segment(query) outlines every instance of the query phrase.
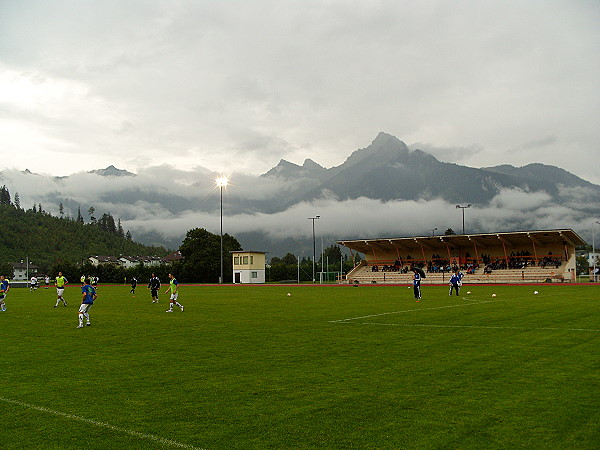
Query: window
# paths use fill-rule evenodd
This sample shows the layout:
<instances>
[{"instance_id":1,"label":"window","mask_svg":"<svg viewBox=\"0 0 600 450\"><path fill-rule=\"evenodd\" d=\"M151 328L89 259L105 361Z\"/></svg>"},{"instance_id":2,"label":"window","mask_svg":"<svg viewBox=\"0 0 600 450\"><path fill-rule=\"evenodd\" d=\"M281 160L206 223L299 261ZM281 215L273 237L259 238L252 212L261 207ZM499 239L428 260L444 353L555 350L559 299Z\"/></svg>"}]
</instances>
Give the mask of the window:
<instances>
[{"instance_id":1,"label":"window","mask_svg":"<svg viewBox=\"0 0 600 450\"><path fill-rule=\"evenodd\" d=\"M243 264L246 265L248 264L248 256L243 256Z\"/></svg>"},{"instance_id":2,"label":"window","mask_svg":"<svg viewBox=\"0 0 600 450\"><path fill-rule=\"evenodd\" d=\"M234 256L234 263L235 265L239 265L240 263L240 257L236 256L235 258Z\"/></svg>"},{"instance_id":3,"label":"window","mask_svg":"<svg viewBox=\"0 0 600 450\"><path fill-rule=\"evenodd\" d=\"M250 264L253 264L253 257L251 254L250 259Z\"/></svg>"},{"instance_id":4,"label":"window","mask_svg":"<svg viewBox=\"0 0 600 450\"><path fill-rule=\"evenodd\" d=\"M252 271L251 274L251 278L258 278L258 273L256 271Z\"/></svg>"}]
</instances>

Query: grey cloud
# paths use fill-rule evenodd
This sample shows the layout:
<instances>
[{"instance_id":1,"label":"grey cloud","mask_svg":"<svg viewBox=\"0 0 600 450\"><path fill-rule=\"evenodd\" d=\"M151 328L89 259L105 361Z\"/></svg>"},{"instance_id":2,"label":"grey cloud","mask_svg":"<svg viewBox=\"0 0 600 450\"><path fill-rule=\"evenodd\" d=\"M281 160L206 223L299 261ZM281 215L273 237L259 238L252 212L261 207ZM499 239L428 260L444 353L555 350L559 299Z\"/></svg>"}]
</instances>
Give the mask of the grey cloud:
<instances>
[{"instance_id":1,"label":"grey cloud","mask_svg":"<svg viewBox=\"0 0 600 450\"><path fill-rule=\"evenodd\" d=\"M124 228L131 231L134 237L149 233L161 235L175 247L189 229L203 227L212 232L219 232L219 195L214 184L215 173L201 167L184 170L165 165L145 169L133 177L107 177L86 173L78 173L68 178L56 178L7 170L0 172L0 183L8 186L13 197L18 191L23 208L30 208L34 202L43 204L45 210L58 215L58 201L64 202L69 215L75 216L79 205L86 220L88 207L95 206L97 213L109 212L116 218L121 218ZM455 205L439 199L400 201L384 201L365 198L340 201L326 192L314 201L302 202L273 213L244 208L244 204L257 201L272 202L286 189L293 191L298 185L275 178L264 179L242 174L233 174L232 183L224 193L224 231L233 235L261 232L274 242L290 238L301 240L310 239L312 230L307 218L321 215L316 227L319 236L326 236L328 240L429 235L431 229L437 226L439 235L449 227L458 232L462 230L461 215ZM582 233L583 239L590 238L592 218L589 206L594 190L561 187L560 204L552 204L550 196L544 193L531 193L516 189L503 189L487 206L475 205L464 213L467 233L532 229L572 228ZM123 201L112 194L132 190L131 200Z\"/></svg>"},{"instance_id":2,"label":"grey cloud","mask_svg":"<svg viewBox=\"0 0 600 450\"><path fill-rule=\"evenodd\" d=\"M68 173L107 162L135 171L141 162L199 165L258 174L272 166L271 156L310 158L325 166L333 166L383 128L407 141L431 143L431 151L441 159L477 166L551 161L598 183L597 172L569 156L574 153L587 160L593 157L599 131L593 118L600 114L597 85L600 69L593 43L598 41L598 2L552 3L537 1L511 3L511 8L497 2L387 2L257 1L252 3L207 1L168 3L152 0L134 3L111 1L76 4L60 1L7 4L0 19L0 38L8 48L0 68L29 73L37 80L53 81L47 93L68 85L64 98L40 103L43 107L0 116L8 133L1 133L0 147L23 149L11 159L16 168L27 168L26 150L37 152L31 169L41 171L41 160L69 154ZM16 101L2 104L4 111L14 111ZM24 131L16 135L15 121ZM131 154L140 155L138 166Z\"/></svg>"},{"instance_id":3,"label":"grey cloud","mask_svg":"<svg viewBox=\"0 0 600 450\"><path fill-rule=\"evenodd\" d=\"M312 202L301 203L277 213L233 214L224 217L224 231L233 235L261 231L274 240L283 240L288 238L309 239L312 235L311 223L307 219L317 214L322 216L316 224L318 236L327 236L328 240L429 235L432 228L437 227L440 235L448 228L452 228L457 232L461 231L461 216L454 205L441 200L419 201L398 201L386 202L364 198L339 202L331 199L322 199ZM589 217L585 217L576 209L566 206L548 205L547 196L507 190L503 192L488 207L474 207L466 211L466 227L468 233L499 231L515 231L525 229L553 229L557 226L576 229L589 230ZM129 228L141 231L158 230L169 237L183 236L188 229L200 226L217 233L219 229L219 213L188 211L177 216L169 215L164 217L142 218L125 222ZM529 212L524 216L522 207Z\"/></svg>"}]
</instances>

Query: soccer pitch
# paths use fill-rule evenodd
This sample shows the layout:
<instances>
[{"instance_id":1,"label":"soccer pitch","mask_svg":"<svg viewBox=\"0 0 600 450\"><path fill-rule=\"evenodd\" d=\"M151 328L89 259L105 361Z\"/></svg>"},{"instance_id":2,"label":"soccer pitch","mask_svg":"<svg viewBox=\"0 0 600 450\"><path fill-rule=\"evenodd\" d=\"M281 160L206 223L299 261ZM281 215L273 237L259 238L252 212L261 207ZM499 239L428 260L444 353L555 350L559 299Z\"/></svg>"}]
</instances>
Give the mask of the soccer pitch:
<instances>
[{"instance_id":1,"label":"soccer pitch","mask_svg":"<svg viewBox=\"0 0 600 450\"><path fill-rule=\"evenodd\" d=\"M67 287L65 296L70 305L54 308L55 290L12 289L7 297L8 311L0 313L1 342L0 361L0 448L99 448L175 448L234 449L267 448L599 448L600 436L600 288L595 286L464 286L460 296L449 297L447 286L423 286L423 299L418 303L407 286L181 286L179 300L186 309L167 314L167 295L161 294L160 304L151 304L149 291L141 287L133 298L127 286L100 286L91 314L92 326L76 330L80 295L78 286Z\"/></svg>"}]
</instances>

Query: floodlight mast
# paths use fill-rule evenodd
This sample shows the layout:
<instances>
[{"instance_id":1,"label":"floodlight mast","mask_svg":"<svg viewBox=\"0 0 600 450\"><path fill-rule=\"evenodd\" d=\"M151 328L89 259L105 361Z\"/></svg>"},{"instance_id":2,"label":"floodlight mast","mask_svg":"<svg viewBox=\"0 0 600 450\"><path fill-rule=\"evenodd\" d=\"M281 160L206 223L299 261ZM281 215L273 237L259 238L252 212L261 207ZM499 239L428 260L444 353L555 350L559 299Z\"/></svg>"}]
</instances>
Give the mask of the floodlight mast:
<instances>
[{"instance_id":1,"label":"floodlight mast","mask_svg":"<svg viewBox=\"0 0 600 450\"><path fill-rule=\"evenodd\" d=\"M320 218L319 214L314 217L309 217L308 220L312 220L312 224L313 244L313 258L312 269L313 267L312 274L312 280L314 284L316 280L315 277L315 268L316 250L315 229L315 220L321 219Z\"/></svg>"},{"instance_id":2,"label":"floodlight mast","mask_svg":"<svg viewBox=\"0 0 600 450\"><path fill-rule=\"evenodd\" d=\"M596 267L596 263L595 242L595 226L596 224L600 225L600 221L594 221L592 225L592 262L593 266L592 273L592 279L594 282L597 280Z\"/></svg>"},{"instance_id":3,"label":"floodlight mast","mask_svg":"<svg viewBox=\"0 0 600 450\"><path fill-rule=\"evenodd\" d=\"M471 204L467 204L466 206L456 205L457 210L458 208L462 209L462 233L464 236L465 232L465 212L464 214L465 209L470 208L471 206Z\"/></svg>"},{"instance_id":4,"label":"floodlight mast","mask_svg":"<svg viewBox=\"0 0 600 450\"><path fill-rule=\"evenodd\" d=\"M220 271L219 284L223 283L223 279L224 274L223 267L223 187L227 186L229 182L229 178L225 176L222 176L215 179L215 183L220 189Z\"/></svg>"}]
</instances>

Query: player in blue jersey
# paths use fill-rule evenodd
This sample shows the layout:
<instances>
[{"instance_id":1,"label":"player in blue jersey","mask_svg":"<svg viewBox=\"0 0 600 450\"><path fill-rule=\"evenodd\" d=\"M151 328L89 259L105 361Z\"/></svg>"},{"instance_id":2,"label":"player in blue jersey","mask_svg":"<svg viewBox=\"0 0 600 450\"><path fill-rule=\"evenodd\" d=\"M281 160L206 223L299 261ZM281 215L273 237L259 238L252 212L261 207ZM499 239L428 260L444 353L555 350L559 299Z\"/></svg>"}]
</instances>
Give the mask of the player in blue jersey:
<instances>
[{"instance_id":1,"label":"player in blue jersey","mask_svg":"<svg viewBox=\"0 0 600 450\"><path fill-rule=\"evenodd\" d=\"M4 275L0 275L0 311L6 311L6 307L5 300L7 294L10 288L10 285L8 279L6 279Z\"/></svg>"},{"instance_id":2,"label":"player in blue jersey","mask_svg":"<svg viewBox=\"0 0 600 450\"><path fill-rule=\"evenodd\" d=\"M179 306L182 312L184 311L184 306L177 301L178 297L178 292L179 284L173 275L174 274L169 273L170 284L168 289L164 292L167 293L171 290L170 301L170 307L166 312L173 312L173 306L175 305Z\"/></svg>"},{"instance_id":3,"label":"player in blue jersey","mask_svg":"<svg viewBox=\"0 0 600 450\"><path fill-rule=\"evenodd\" d=\"M95 288L90 285L90 280L86 278L84 286L81 287L82 295L82 303L79 309L79 324L77 328L83 328L84 324L84 319L86 319L86 326L91 326L90 320L89 311L97 297Z\"/></svg>"},{"instance_id":4,"label":"player in blue jersey","mask_svg":"<svg viewBox=\"0 0 600 450\"><path fill-rule=\"evenodd\" d=\"M417 300L421 299L421 292L420 288L421 276L419 272L417 270L413 269L413 286L414 296Z\"/></svg>"},{"instance_id":5,"label":"player in blue jersey","mask_svg":"<svg viewBox=\"0 0 600 450\"><path fill-rule=\"evenodd\" d=\"M458 271L455 271L452 275L449 281L450 288L449 291L449 296L452 296L453 290L455 290L458 297L461 283L461 278Z\"/></svg>"}]
</instances>

